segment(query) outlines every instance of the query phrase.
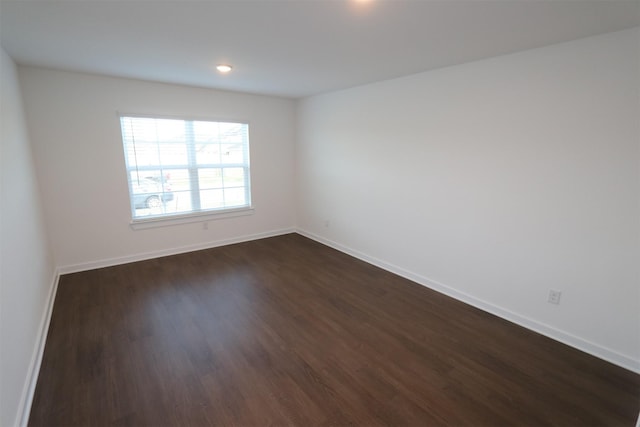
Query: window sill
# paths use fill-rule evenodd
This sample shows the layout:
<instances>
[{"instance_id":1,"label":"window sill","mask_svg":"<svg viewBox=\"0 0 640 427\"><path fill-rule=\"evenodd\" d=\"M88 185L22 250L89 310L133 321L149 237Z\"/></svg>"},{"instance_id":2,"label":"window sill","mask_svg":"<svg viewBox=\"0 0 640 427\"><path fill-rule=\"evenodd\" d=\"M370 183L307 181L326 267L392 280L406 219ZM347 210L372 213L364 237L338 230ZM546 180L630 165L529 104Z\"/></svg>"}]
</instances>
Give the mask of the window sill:
<instances>
[{"instance_id":1,"label":"window sill","mask_svg":"<svg viewBox=\"0 0 640 427\"><path fill-rule=\"evenodd\" d=\"M254 212L254 208L248 207L250 208L242 208L231 210L227 210L219 212L211 212L213 211L179 215L175 215L168 217L155 217L143 219L133 219L129 226L134 230L138 230L178 225L182 224L202 222L242 216L252 215Z\"/></svg>"}]
</instances>

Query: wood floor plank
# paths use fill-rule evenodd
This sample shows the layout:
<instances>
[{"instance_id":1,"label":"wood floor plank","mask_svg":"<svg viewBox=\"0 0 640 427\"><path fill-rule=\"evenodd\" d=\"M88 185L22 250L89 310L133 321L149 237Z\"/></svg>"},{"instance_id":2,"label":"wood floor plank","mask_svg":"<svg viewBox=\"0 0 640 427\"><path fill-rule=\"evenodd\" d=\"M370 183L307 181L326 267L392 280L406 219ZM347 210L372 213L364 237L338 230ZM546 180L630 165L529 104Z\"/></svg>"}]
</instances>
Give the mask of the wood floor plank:
<instances>
[{"instance_id":1,"label":"wood floor plank","mask_svg":"<svg viewBox=\"0 0 640 427\"><path fill-rule=\"evenodd\" d=\"M432 425L633 426L640 410L640 376L547 338L295 234L61 276L28 425L37 426L137 425L241 426Z\"/></svg>"}]
</instances>

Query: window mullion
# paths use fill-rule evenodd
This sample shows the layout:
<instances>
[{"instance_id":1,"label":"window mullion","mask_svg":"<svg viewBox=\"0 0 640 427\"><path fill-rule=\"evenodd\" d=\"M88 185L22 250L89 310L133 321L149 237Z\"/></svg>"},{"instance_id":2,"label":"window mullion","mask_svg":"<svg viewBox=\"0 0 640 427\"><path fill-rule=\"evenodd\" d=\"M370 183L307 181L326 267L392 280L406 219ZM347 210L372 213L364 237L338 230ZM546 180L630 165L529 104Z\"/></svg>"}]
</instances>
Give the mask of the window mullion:
<instances>
[{"instance_id":1,"label":"window mullion","mask_svg":"<svg viewBox=\"0 0 640 427\"><path fill-rule=\"evenodd\" d=\"M185 121L185 135L187 150L188 169L190 184L190 188L192 204L192 208L195 212L201 210L201 206L198 169L197 163L194 125L193 121Z\"/></svg>"},{"instance_id":2,"label":"window mullion","mask_svg":"<svg viewBox=\"0 0 640 427\"><path fill-rule=\"evenodd\" d=\"M250 177L249 162L250 164L248 137L248 129L246 129L242 136L243 163L244 177L244 181L245 199L248 204L251 204L250 183Z\"/></svg>"}]
</instances>

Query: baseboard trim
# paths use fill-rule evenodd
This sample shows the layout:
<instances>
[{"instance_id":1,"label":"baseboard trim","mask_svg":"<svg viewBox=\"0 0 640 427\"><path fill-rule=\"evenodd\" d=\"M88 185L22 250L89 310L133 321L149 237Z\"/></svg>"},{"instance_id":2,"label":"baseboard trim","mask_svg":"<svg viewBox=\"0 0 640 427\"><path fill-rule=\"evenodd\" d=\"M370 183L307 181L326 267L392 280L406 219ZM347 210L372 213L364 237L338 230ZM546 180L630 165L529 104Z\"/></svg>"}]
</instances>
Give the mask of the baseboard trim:
<instances>
[{"instance_id":1,"label":"baseboard trim","mask_svg":"<svg viewBox=\"0 0 640 427\"><path fill-rule=\"evenodd\" d=\"M102 260L60 267L55 270L44 313L41 320L36 344L29 367L27 381L24 386L17 413L19 417L17 425L27 427L41 365L59 282L61 275L66 274L128 263L206 249L292 233L296 232L296 228L286 228L260 233L213 241L195 245L184 246L170 249Z\"/></svg>"},{"instance_id":2,"label":"baseboard trim","mask_svg":"<svg viewBox=\"0 0 640 427\"><path fill-rule=\"evenodd\" d=\"M393 264L389 263L303 229L298 228L296 232L313 240L405 278L470 305L553 339L611 363L634 372L640 374L640 361L621 354L617 352L530 318L521 315L465 293L439 282L420 275Z\"/></svg>"},{"instance_id":3,"label":"baseboard trim","mask_svg":"<svg viewBox=\"0 0 640 427\"><path fill-rule=\"evenodd\" d=\"M20 417L18 426L26 427L29 419L32 404L41 365L53 309L55 299L58 287L60 272L56 269L54 273L46 304L46 308L41 319L36 345L29 366L27 380L24 387L17 413Z\"/></svg>"},{"instance_id":4,"label":"baseboard trim","mask_svg":"<svg viewBox=\"0 0 640 427\"><path fill-rule=\"evenodd\" d=\"M62 266L58 270L61 275L124 264L185 253L244 242L282 235L296 232L296 228L285 228L259 233L217 240L196 244L137 254L94 261L84 263Z\"/></svg>"},{"instance_id":5,"label":"baseboard trim","mask_svg":"<svg viewBox=\"0 0 640 427\"><path fill-rule=\"evenodd\" d=\"M441 293L507 320L621 367L640 374L640 361L636 360L594 343L540 322L518 314L450 287L446 285L366 254L306 230L298 228L287 228L259 233L169 249L60 267L55 270L45 311L41 320L37 344L29 366L28 381L25 385L17 413L21 415L19 425L23 427L27 426L33 399L44 351L60 276L66 274L184 253L287 234L295 232L330 247Z\"/></svg>"}]
</instances>

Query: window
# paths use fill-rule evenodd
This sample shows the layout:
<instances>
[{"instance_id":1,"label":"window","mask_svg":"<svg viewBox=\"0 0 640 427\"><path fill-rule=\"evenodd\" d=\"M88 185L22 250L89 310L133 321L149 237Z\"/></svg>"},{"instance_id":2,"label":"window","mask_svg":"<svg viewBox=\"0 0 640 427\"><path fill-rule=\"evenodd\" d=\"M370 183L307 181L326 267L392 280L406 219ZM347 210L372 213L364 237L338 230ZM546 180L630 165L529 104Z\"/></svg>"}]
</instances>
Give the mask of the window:
<instances>
[{"instance_id":1,"label":"window","mask_svg":"<svg viewBox=\"0 0 640 427\"><path fill-rule=\"evenodd\" d=\"M246 123L121 116L121 128L128 180L132 217L134 222L152 219L234 211L251 207L248 127Z\"/></svg>"}]
</instances>

